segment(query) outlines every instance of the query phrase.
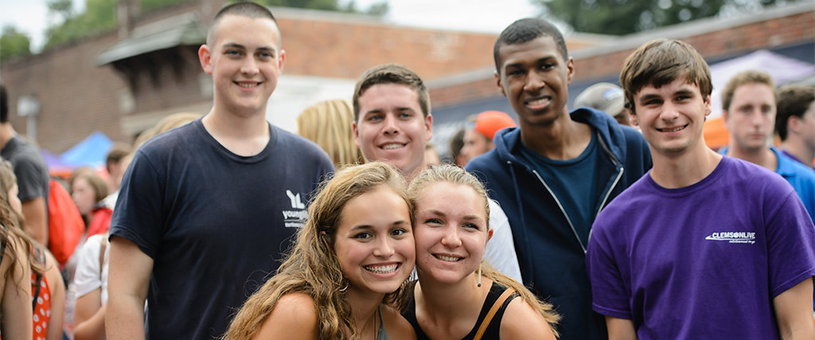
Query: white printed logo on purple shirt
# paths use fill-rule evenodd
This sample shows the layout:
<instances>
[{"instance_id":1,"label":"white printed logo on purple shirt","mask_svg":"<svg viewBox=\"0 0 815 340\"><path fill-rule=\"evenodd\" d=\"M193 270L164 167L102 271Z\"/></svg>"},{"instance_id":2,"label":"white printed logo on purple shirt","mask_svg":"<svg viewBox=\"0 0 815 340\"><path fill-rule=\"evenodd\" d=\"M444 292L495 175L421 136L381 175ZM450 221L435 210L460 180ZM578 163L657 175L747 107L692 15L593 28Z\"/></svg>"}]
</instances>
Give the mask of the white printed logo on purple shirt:
<instances>
[{"instance_id":1,"label":"white printed logo on purple shirt","mask_svg":"<svg viewBox=\"0 0 815 340\"><path fill-rule=\"evenodd\" d=\"M717 241L726 241L730 243L744 243L755 244L755 232L715 232L705 238L706 240Z\"/></svg>"}]
</instances>

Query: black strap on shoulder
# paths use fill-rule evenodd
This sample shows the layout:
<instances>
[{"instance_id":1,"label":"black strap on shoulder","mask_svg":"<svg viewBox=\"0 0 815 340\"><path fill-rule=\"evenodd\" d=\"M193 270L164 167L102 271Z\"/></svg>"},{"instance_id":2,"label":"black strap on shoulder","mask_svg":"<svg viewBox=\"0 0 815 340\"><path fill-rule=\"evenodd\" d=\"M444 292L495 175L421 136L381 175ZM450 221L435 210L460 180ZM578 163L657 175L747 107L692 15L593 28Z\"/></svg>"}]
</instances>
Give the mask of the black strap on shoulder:
<instances>
[{"instance_id":1,"label":"black strap on shoulder","mask_svg":"<svg viewBox=\"0 0 815 340\"><path fill-rule=\"evenodd\" d=\"M40 293L43 276L43 274L36 274L36 285L34 294L32 297L32 310L35 314L36 312L37 298L39 297ZM36 251L37 256L44 268L46 263L45 258L41 250L37 246Z\"/></svg>"}]
</instances>

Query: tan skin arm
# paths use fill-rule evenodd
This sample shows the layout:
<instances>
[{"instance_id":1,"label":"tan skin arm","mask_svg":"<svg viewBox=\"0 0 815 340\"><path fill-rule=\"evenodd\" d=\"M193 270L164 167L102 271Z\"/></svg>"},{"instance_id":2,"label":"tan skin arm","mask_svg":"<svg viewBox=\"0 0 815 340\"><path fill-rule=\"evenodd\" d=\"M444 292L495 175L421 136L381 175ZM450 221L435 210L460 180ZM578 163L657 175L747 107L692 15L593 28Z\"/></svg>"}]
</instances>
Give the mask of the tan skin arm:
<instances>
[{"instance_id":1,"label":"tan skin arm","mask_svg":"<svg viewBox=\"0 0 815 340\"><path fill-rule=\"evenodd\" d=\"M609 340L635 340L638 338L635 331L633 324L631 320L612 317L606 315L606 323L609 335Z\"/></svg>"},{"instance_id":2,"label":"tan skin arm","mask_svg":"<svg viewBox=\"0 0 815 340\"><path fill-rule=\"evenodd\" d=\"M55 258L50 252L46 251L46 269L45 276L47 277L52 299L51 302L51 314L48 323L46 336L46 340L62 340L65 303L65 286Z\"/></svg>"},{"instance_id":3,"label":"tan skin arm","mask_svg":"<svg viewBox=\"0 0 815 340\"><path fill-rule=\"evenodd\" d=\"M773 303L781 337L781 339L787 340L794 339L803 339L812 340L815 336L815 326L813 322L813 282L812 278L808 278L780 294L773 299Z\"/></svg>"},{"instance_id":4,"label":"tan skin arm","mask_svg":"<svg viewBox=\"0 0 815 340\"><path fill-rule=\"evenodd\" d=\"M149 280L153 266L153 259L141 251L137 245L121 237L114 236L110 243L109 283L108 287L109 297L105 322L107 339L113 340L122 339L144 339L144 305L148 290Z\"/></svg>"},{"instance_id":5,"label":"tan skin arm","mask_svg":"<svg viewBox=\"0 0 815 340\"><path fill-rule=\"evenodd\" d=\"M519 297L512 300L507 307L501 320L500 335L500 339L537 339L554 340L556 339L549 325L543 317L521 298Z\"/></svg>"},{"instance_id":6,"label":"tan skin arm","mask_svg":"<svg viewBox=\"0 0 815 340\"><path fill-rule=\"evenodd\" d=\"M31 276L28 257L21 244L13 239L9 239L10 243L6 245L4 255L0 264L0 270L10 273L7 277L0 276L0 286L2 293L0 297L0 304L2 308L0 316L0 327L4 340L28 340L33 338L33 322L31 313L21 313L20 311L31 311L31 285L30 280ZM12 264L10 256L13 253L18 261Z\"/></svg>"},{"instance_id":7,"label":"tan skin arm","mask_svg":"<svg viewBox=\"0 0 815 340\"><path fill-rule=\"evenodd\" d=\"M281 297L272 311L256 334L252 339L277 339L286 340L317 339L317 311L312 298L306 294L300 293L290 293Z\"/></svg>"},{"instance_id":8,"label":"tan skin arm","mask_svg":"<svg viewBox=\"0 0 815 340\"><path fill-rule=\"evenodd\" d=\"M39 197L23 202L22 203L22 212L25 219L24 231L34 240L41 245L46 246L48 241L48 232L46 222L46 209L45 198L41 197Z\"/></svg>"},{"instance_id":9,"label":"tan skin arm","mask_svg":"<svg viewBox=\"0 0 815 340\"><path fill-rule=\"evenodd\" d=\"M77 298L75 310L75 319L74 340L105 340L105 319L106 305L101 305L101 287L94 290L78 298Z\"/></svg>"}]
</instances>

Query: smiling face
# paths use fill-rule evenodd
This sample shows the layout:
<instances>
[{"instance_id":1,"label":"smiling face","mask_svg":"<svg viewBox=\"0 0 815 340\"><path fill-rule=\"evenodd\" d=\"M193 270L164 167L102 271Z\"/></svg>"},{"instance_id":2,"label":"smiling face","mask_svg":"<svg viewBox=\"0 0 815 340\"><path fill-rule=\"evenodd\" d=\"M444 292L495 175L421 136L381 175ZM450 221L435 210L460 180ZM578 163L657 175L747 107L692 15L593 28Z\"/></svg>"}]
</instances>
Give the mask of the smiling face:
<instances>
[{"instance_id":1,"label":"smiling face","mask_svg":"<svg viewBox=\"0 0 815 340\"><path fill-rule=\"evenodd\" d=\"M731 142L731 147L740 149L744 152L758 152L766 148L769 140L773 134L776 112L776 103L773 89L763 83L748 83L735 88L729 108L723 112L723 119L730 134Z\"/></svg>"},{"instance_id":2,"label":"smiling face","mask_svg":"<svg viewBox=\"0 0 815 340\"><path fill-rule=\"evenodd\" d=\"M419 104L417 92L406 85L390 83L372 85L358 98L359 110L359 118L353 125L354 137L356 144L361 150L365 158L369 161L381 161L389 164L410 178L423 168L424 164L425 147L432 135L432 115L424 116Z\"/></svg>"},{"instance_id":3,"label":"smiling face","mask_svg":"<svg viewBox=\"0 0 815 340\"><path fill-rule=\"evenodd\" d=\"M417 258L417 271L421 281L430 280L443 283L456 283L473 274L480 264L492 231L487 229L486 199L478 195L474 189L465 185L459 185L446 182L436 182L427 185L416 198L416 219L415 234Z\"/></svg>"},{"instance_id":4,"label":"smiling face","mask_svg":"<svg viewBox=\"0 0 815 340\"><path fill-rule=\"evenodd\" d=\"M683 78L678 78L656 89L653 85L644 86L639 92L635 93L633 103L635 110L634 123L640 126L641 130L651 149L652 155L673 158L684 154L689 151L706 150L702 134L705 117L711 113L710 96L703 97L698 86L687 81Z\"/></svg>"},{"instance_id":5,"label":"smiling face","mask_svg":"<svg viewBox=\"0 0 815 340\"><path fill-rule=\"evenodd\" d=\"M344 273L351 284L351 289L362 293L367 292L386 294L397 290L410 274L415 262L415 248L409 211L405 200L388 187L381 185L375 189L360 195L348 201L342 211L340 222L335 235L334 250Z\"/></svg>"},{"instance_id":6,"label":"smiling face","mask_svg":"<svg viewBox=\"0 0 815 340\"><path fill-rule=\"evenodd\" d=\"M276 87L278 78L282 72L285 53L280 47L280 34L275 22L268 18L252 18L231 14L223 16L212 31L212 45L203 45L199 50L199 58L204 71L213 76L214 88L214 105L216 109L241 115L264 114L268 99Z\"/></svg>"},{"instance_id":7,"label":"smiling face","mask_svg":"<svg viewBox=\"0 0 815 340\"><path fill-rule=\"evenodd\" d=\"M574 73L574 63L572 59L565 60L559 51L555 40L549 36L542 36L524 43L501 46L499 50L500 62L500 73L496 73L497 84L503 95L507 97L513 109L518 115L520 125L539 125L552 123L562 115L567 114L568 86Z\"/></svg>"}]
</instances>

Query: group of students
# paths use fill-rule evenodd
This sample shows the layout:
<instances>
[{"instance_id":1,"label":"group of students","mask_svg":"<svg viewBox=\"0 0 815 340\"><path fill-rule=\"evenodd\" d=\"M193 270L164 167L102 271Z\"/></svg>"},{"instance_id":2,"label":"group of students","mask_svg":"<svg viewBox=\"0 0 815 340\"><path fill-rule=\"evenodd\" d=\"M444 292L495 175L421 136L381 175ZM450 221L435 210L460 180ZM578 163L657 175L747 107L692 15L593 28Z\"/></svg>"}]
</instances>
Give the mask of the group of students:
<instances>
[{"instance_id":1,"label":"group of students","mask_svg":"<svg viewBox=\"0 0 815 340\"><path fill-rule=\"evenodd\" d=\"M267 123L264 113L286 59L276 21L268 8L249 2L226 5L215 16L199 55L203 70L213 78L213 108L206 116L153 138L136 149L124 176L110 225L110 244L94 253L103 263L109 251L107 304L96 294L89 318L107 338L284 339L659 339L668 338L811 339L813 335L813 276L815 272L815 227L792 187L780 177L757 166L718 154L705 146L701 128L710 111L712 86L708 66L692 46L677 40L659 39L644 44L627 59L620 78L629 118L641 131L620 125L607 113L587 108L567 110L568 88L575 70L560 31L544 19L520 19L505 29L495 43L496 84L518 117L518 127L488 132L491 150L469 161L465 169L451 165L427 166L426 147L432 135L432 116L427 88L419 76L399 64L378 65L365 72L355 86L350 116L324 115L334 110L349 110L347 102L328 102L299 118L300 133L323 147ZM12 259L28 258L30 244L13 220L1 221ZM9 325L20 317L4 289L0 329L7 340L30 334ZM4 278L26 279L27 269L3 258ZM345 133L343 152L323 137Z\"/></svg>"}]
</instances>

